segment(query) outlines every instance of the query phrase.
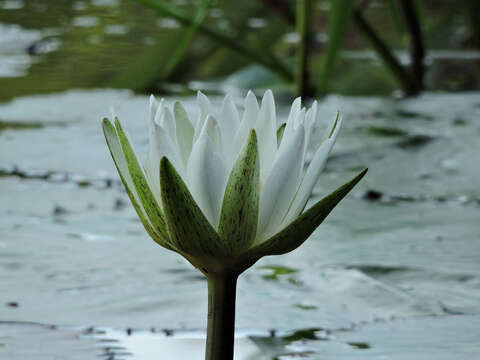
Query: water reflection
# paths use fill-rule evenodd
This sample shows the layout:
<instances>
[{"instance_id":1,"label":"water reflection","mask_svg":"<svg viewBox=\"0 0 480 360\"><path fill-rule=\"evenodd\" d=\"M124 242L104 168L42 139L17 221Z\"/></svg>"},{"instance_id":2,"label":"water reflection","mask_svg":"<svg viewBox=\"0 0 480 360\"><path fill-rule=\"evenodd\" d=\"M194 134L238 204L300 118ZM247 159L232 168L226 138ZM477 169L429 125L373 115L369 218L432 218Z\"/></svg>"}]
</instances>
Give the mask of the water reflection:
<instances>
[{"instance_id":1,"label":"water reflection","mask_svg":"<svg viewBox=\"0 0 480 360\"><path fill-rule=\"evenodd\" d=\"M126 0L59 1L37 0L0 0L0 64L0 102L21 95L65 90L72 88L90 88L105 87L128 88L142 92L149 91L173 93L191 92L188 82L194 79L206 84L213 79L229 81L230 76L243 79L234 86L263 88L270 87L285 89L285 81L273 72L263 69L267 76L246 75L246 71L256 64L202 34L195 38L195 44L188 48L187 55L181 62L181 70L166 75L162 73L186 31L176 20L160 16L134 1ZM230 36L233 40L252 48L275 47L278 56L293 60L298 37L286 20L260 2L251 0L240 8L234 3L211 9L205 21L206 25ZM450 23L444 21L446 9L431 9L431 24L425 30L428 44L435 49L428 52L426 60L428 64L427 84L429 88L454 90L478 88L479 53L466 47L451 45L459 42L458 38L446 39L438 34L455 34L465 30L465 21L459 7L450 10L462 20ZM358 46L358 33L349 34L338 66L343 71L334 71L331 91L350 95L377 94L389 94L398 87L375 54L367 45ZM322 55L327 39L324 25L317 27L313 39L315 46L310 58L313 70L317 72L323 61ZM383 25L386 38L392 41L393 47L404 48L404 38L399 40L396 31L381 22L390 14L387 7L378 5L371 15ZM186 14L193 14L196 4L194 0L176 1L174 5ZM329 1L321 1L316 9L320 24L329 13ZM14 33L5 31L8 24L16 26L13 54L3 42ZM398 54L403 62L410 60L405 51ZM170 83L183 84L183 87L169 87ZM28 39L27 33L35 33L35 38Z\"/></svg>"},{"instance_id":2,"label":"water reflection","mask_svg":"<svg viewBox=\"0 0 480 360\"><path fill-rule=\"evenodd\" d=\"M101 330L95 329L91 337L98 342L102 352L101 356L113 360L121 359L138 360L165 359L200 360L204 360L205 338L205 333L197 331L184 331L158 330L154 328L148 331L127 329L123 331L108 329ZM240 334L236 337L235 344L235 360L266 360L271 358L265 356L261 348L252 341L246 333ZM262 334L264 337L269 334Z\"/></svg>"}]
</instances>

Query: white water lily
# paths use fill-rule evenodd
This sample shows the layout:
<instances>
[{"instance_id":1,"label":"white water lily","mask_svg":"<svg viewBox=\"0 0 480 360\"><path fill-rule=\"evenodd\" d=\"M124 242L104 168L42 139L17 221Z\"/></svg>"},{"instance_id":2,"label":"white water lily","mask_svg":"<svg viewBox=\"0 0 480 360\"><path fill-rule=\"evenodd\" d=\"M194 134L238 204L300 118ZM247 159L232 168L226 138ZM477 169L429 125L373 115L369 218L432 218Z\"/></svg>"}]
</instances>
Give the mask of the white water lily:
<instances>
[{"instance_id":1,"label":"white water lily","mask_svg":"<svg viewBox=\"0 0 480 360\"><path fill-rule=\"evenodd\" d=\"M305 167L306 152L310 145L313 128L317 118L317 105L315 101L309 110L302 108L300 97L293 102L287 122L277 129L276 109L272 92L267 90L260 104L251 91L245 97L243 114L240 115L232 98L226 95L220 111L216 113L207 97L199 92L197 99L199 110L195 124L191 122L181 103L175 102L173 112L160 100L150 97L149 146L145 167L141 166L119 121L115 118L115 126L106 118L102 124L110 151L132 203L149 235L159 244L184 256L204 273L231 270L240 273L263 256L288 252L302 244L336 205L365 174L366 169L356 177L305 211L305 207L339 132L342 118L335 119L315 151L310 163Z\"/></svg>"}]
</instances>

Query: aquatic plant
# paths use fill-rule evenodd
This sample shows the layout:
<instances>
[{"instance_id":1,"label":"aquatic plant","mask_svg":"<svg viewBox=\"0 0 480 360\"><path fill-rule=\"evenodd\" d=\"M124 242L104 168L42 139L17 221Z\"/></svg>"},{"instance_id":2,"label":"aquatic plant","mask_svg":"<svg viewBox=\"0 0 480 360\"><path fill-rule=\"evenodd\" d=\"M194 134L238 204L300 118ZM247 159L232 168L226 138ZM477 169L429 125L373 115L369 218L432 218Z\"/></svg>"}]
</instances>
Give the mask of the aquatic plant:
<instances>
[{"instance_id":1,"label":"aquatic plant","mask_svg":"<svg viewBox=\"0 0 480 360\"><path fill-rule=\"evenodd\" d=\"M117 169L132 203L147 232L158 244L183 256L206 276L208 283L208 314L206 360L227 360L233 358L236 284L238 276L263 256L284 254L300 246L365 174L365 170L305 211L306 205L340 130L342 120L338 115L322 139L305 171L304 167L306 151L310 144L312 130L317 117L317 105L315 101L310 109L302 108L300 97L293 102L287 122L277 129L276 113L273 95L270 90L264 94L260 107L254 94L250 91L245 99L244 110L241 118L231 97L227 95L217 118L208 97L198 93L199 115L194 127L180 101L175 103L172 112L162 101L150 97L149 146L145 167L141 166L134 152L131 142L116 117L114 126L107 118L102 121L106 140Z\"/></svg>"}]
</instances>

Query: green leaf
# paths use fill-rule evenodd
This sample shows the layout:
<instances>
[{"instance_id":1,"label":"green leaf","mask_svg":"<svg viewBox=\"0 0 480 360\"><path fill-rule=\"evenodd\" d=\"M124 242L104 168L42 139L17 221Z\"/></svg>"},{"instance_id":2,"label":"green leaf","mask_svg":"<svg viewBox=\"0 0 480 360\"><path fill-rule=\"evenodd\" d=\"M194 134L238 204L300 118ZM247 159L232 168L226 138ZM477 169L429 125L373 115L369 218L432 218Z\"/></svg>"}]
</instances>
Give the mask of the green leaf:
<instances>
[{"instance_id":1,"label":"green leaf","mask_svg":"<svg viewBox=\"0 0 480 360\"><path fill-rule=\"evenodd\" d=\"M118 134L118 138L122 147L125 158L128 168L130 174L137 193L148 217L153 227L164 237L169 239L166 223L161 209L155 198L145 177L143 170L140 165L131 145L117 118L116 117L115 122L116 129Z\"/></svg>"},{"instance_id":2,"label":"green leaf","mask_svg":"<svg viewBox=\"0 0 480 360\"><path fill-rule=\"evenodd\" d=\"M286 127L286 123L284 123L278 128L277 133L277 147L280 147L281 142L283 138L284 131Z\"/></svg>"},{"instance_id":3,"label":"green leaf","mask_svg":"<svg viewBox=\"0 0 480 360\"><path fill-rule=\"evenodd\" d=\"M257 229L259 206L259 164L257 144L257 139L255 131L251 130L249 135L247 144L244 150L235 163L230 174L225 191L222 206L218 231L221 238L227 243L232 254L237 253L249 247L255 239Z\"/></svg>"},{"instance_id":4,"label":"green leaf","mask_svg":"<svg viewBox=\"0 0 480 360\"><path fill-rule=\"evenodd\" d=\"M168 237L158 232L158 230L153 227L148 219L144 210L137 200L137 198L134 194L135 189L132 189L133 182L129 173L121 145L118 138L116 130L109 120L105 118L102 123L103 132L111 155L125 189L130 200L137 214L145 229L151 238L160 245L172 251L177 251L168 242ZM126 167L123 170L122 167Z\"/></svg>"},{"instance_id":5,"label":"green leaf","mask_svg":"<svg viewBox=\"0 0 480 360\"><path fill-rule=\"evenodd\" d=\"M269 239L257 245L245 253L245 258L257 260L262 257L268 255L278 255L287 253L295 249L303 243L323 221L333 209L350 191L364 176L368 169L364 169L361 173L351 180L337 189L333 192L319 201L284 229Z\"/></svg>"},{"instance_id":6,"label":"green leaf","mask_svg":"<svg viewBox=\"0 0 480 360\"><path fill-rule=\"evenodd\" d=\"M162 201L170 235L172 240L180 250L192 256L203 257L211 256L216 257L223 256L228 254L228 250L220 237L199 208L185 184L167 158L163 157L160 162L160 184Z\"/></svg>"}]
</instances>

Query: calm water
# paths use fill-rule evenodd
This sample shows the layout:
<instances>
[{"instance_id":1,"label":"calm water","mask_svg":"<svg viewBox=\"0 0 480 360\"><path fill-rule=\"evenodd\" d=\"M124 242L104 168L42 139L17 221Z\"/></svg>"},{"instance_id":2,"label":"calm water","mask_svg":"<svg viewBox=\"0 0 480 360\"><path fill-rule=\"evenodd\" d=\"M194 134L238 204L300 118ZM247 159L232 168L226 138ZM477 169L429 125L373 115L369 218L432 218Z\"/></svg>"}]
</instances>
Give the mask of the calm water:
<instances>
[{"instance_id":1,"label":"calm water","mask_svg":"<svg viewBox=\"0 0 480 360\"><path fill-rule=\"evenodd\" d=\"M304 246L286 256L264 258L239 280L237 326L248 337L241 341L241 356L270 359L283 353L286 360L304 353L314 359L375 357L401 360L422 352L423 359L471 358L480 351L477 340L480 305L479 210L478 169L480 93L450 95L427 94L419 98L400 102L378 98L327 97L320 105L319 127L340 108L346 120L342 135L313 196L318 198L350 177L367 164L371 171L358 188L338 207ZM110 349L133 359L149 359L168 348L201 353L206 311L206 281L183 259L158 247L145 234L120 186L101 134L99 119L108 113L108 107L113 104L130 133L140 155L146 147L146 98L124 90L78 91L22 98L0 106L2 125L0 148L1 187L0 252L0 320L24 324L0 323L0 352L14 359L44 359L46 354L72 354L72 358L98 354ZM187 110L194 115L194 98L184 98ZM60 326L55 328L23 323L30 322ZM162 329L174 329L173 336L166 336ZM280 122L288 109L280 107ZM118 347L107 347L104 342L116 342ZM275 337L270 337L269 329L276 329ZM126 335L127 328L134 329L130 337ZM27 340L31 347L19 346ZM396 341L386 335L394 332ZM306 329L292 336L292 331ZM441 358L438 349L445 349Z\"/></svg>"}]
</instances>

